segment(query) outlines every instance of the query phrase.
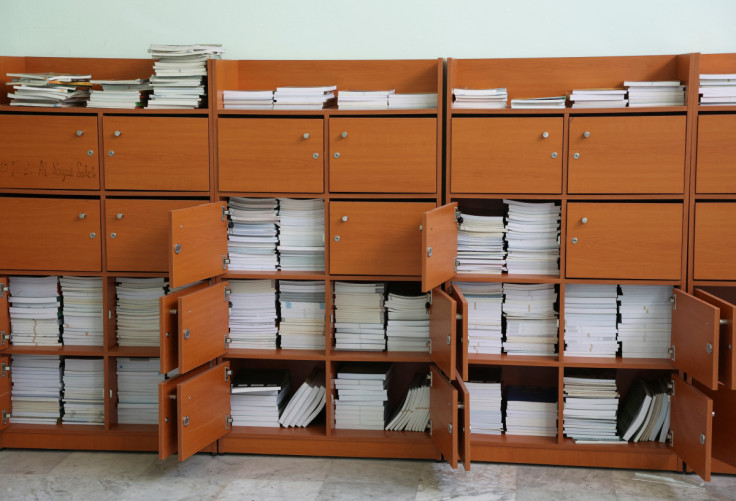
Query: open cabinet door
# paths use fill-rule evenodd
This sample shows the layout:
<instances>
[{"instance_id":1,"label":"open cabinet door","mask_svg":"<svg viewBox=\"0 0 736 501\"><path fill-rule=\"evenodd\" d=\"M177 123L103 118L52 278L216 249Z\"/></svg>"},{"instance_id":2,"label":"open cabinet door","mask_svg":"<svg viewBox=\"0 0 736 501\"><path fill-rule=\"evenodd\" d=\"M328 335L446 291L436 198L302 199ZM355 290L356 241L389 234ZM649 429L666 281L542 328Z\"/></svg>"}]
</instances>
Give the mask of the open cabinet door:
<instances>
[{"instance_id":1,"label":"open cabinet door","mask_svg":"<svg viewBox=\"0 0 736 501\"><path fill-rule=\"evenodd\" d=\"M9 356L0 356L0 430L5 429L9 424L11 412L11 381L10 358Z\"/></svg>"},{"instance_id":2,"label":"open cabinet door","mask_svg":"<svg viewBox=\"0 0 736 501\"><path fill-rule=\"evenodd\" d=\"M736 369L736 328L733 323L736 318L736 305L726 300L697 288L694 292L695 297L704 301L719 309L720 313L719 319L718 358L718 379L723 388L730 390L736 390L736 375L734 372Z\"/></svg>"},{"instance_id":3,"label":"open cabinet door","mask_svg":"<svg viewBox=\"0 0 736 501\"><path fill-rule=\"evenodd\" d=\"M696 382L695 387L713 401L713 412L712 455L713 459L721 462L733 468L736 468L736 425L736 391L728 390L722 383L718 390L714 391L703 387ZM713 466L714 471L719 471L715 463Z\"/></svg>"},{"instance_id":4,"label":"open cabinet door","mask_svg":"<svg viewBox=\"0 0 736 501\"><path fill-rule=\"evenodd\" d=\"M430 321L430 358L445 375L449 379L455 379L456 373L456 320L457 312L455 300L438 287L431 290Z\"/></svg>"},{"instance_id":5,"label":"open cabinet door","mask_svg":"<svg viewBox=\"0 0 736 501\"><path fill-rule=\"evenodd\" d=\"M180 373L184 373L225 354L229 345L229 291L228 282L222 282L182 295L178 297L178 367Z\"/></svg>"},{"instance_id":6,"label":"open cabinet door","mask_svg":"<svg viewBox=\"0 0 736 501\"><path fill-rule=\"evenodd\" d=\"M458 222L457 203L451 203L425 212L422 217L422 242L421 255L422 291L426 292L453 278L456 274L457 244Z\"/></svg>"},{"instance_id":7,"label":"open cabinet door","mask_svg":"<svg viewBox=\"0 0 736 501\"><path fill-rule=\"evenodd\" d=\"M710 481L712 458L712 423L713 401L694 387L676 376L672 376L673 390L671 397L671 416L670 429L672 433L672 446L674 451L686 464L706 481Z\"/></svg>"},{"instance_id":8,"label":"open cabinet door","mask_svg":"<svg viewBox=\"0 0 736 501\"><path fill-rule=\"evenodd\" d=\"M227 267L227 226L226 205L224 201L189 208L170 211L169 256L169 279L171 288L178 287L223 274Z\"/></svg>"},{"instance_id":9,"label":"open cabinet door","mask_svg":"<svg viewBox=\"0 0 736 501\"><path fill-rule=\"evenodd\" d=\"M205 288L209 285L205 281L188 288L177 291L159 298L160 338L160 372L165 375L178 367L178 349L179 345L178 316L179 318L178 301L180 297Z\"/></svg>"},{"instance_id":10,"label":"open cabinet door","mask_svg":"<svg viewBox=\"0 0 736 501\"><path fill-rule=\"evenodd\" d=\"M680 290L675 289L673 293L671 338L672 348L671 357L674 366L707 387L714 390L718 388L719 308Z\"/></svg>"},{"instance_id":11,"label":"open cabinet door","mask_svg":"<svg viewBox=\"0 0 736 501\"><path fill-rule=\"evenodd\" d=\"M468 373L468 326L467 322L468 316L468 303L463 294L458 287L453 286L450 291L451 297L455 300L457 309L456 322L456 333L457 341L456 345L457 355L457 365L458 371L463 380L467 380L469 376Z\"/></svg>"},{"instance_id":12,"label":"open cabinet door","mask_svg":"<svg viewBox=\"0 0 736 501\"><path fill-rule=\"evenodd\" d=\"M9 294L8 287L8 277L0 277L0 352L9 348L10 346L10 333L9 310L9 303L8 298Z\"/></svg>"},{"instance_id":13,"label":"open cabinet door","mask_svg":"<svg viewBox=\"0 0 736 501\"><path fill-rule=\"evenodd\" d=\"M466 471L470 471L471 467L470 446L470 437L471 433L470 422L470 398L469 393L459 373L456 373L455 383L458 389L458 397L459 401L458 408L458 419L460 424L459 437L459 456L464 466Z\"/></svg>"},{"instance_id":14,"label":"open cabinet door","mask_svg":"<svg viewBox=\"0 0 736 501\"><path fill-rule=\"evenodd\" d=\"M458 417L457 413L458 399L458 391L436 366L431 365L430 412L430 433L433 441L446 460L453 468L457 468L458 460Z\"/></svg>"}]
</instances>

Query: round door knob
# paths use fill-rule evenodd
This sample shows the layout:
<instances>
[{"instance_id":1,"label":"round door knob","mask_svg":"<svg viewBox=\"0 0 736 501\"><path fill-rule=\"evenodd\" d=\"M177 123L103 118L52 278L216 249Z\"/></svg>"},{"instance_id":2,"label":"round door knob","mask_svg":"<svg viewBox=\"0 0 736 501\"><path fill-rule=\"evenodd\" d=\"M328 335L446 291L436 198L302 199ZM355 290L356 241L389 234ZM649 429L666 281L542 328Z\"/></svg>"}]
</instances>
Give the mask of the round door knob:
<instances>
[{"instance_id":1,"label":"round door knob","mask_svg":"<svg viewBox=\"0 0 736 501\"><path fill-rule=\"evenodd\" d=\"M115 232L112 232L110 235L111 238L114 239L115 239L117 235L116 234Z\"/></svg>"},{"instance_id":2,"label":"round door knob","mask_svg":"<svg viewBox=\"0 0 736 501\"><path fill-rule=\"evenodd\" d=\"M589 131L585 131L583 134L584 139L585 138L589 138L591 134Z\"/></svg>"},{"instance_id":3,"label":"round door knob","mask_svg":"<svg viewBox=\"0 0 736 501\"><path fill-rule=\"evenodd\" d=\"M582 225L583 224L586 224L588 221L587 217L583 217L581 220Z\"/></svg>"},{"instance_id":4,"label":"round door knob","mask_svg":"<svg viewBox=\"0 0 736 501\"><path fill-rule=\"evenodd\" d=\"M308 139L310 138L310 134L308 133L304 133L303 136L304 139Z\"/></svg>"},{"instance_id":5,"label":"round door knob","mask_svg":"<svg viewBox=\"0 0 736 501\"><path fill-rule=\"evenodd\" d=\"M343 222L347 222L348 220L348 216L342 216L341 219Z\"/></svg>"},{"instance_id":6,"label":"round door knob","mask_svg":"<svg viewBox=\"0 0 736 501\"><path fill-rule=\"evenodd\" d=\"M573 154L573 158L575 159L579 159L580 158L580 154L576 152L576 153Z\"/></svg>"},{"instance_id":7,"label":"round door knob","mask_svg":"<svg viewBox=\"0 0 736 501\"><path fill-rule=\"evenodd\" d=\"M558 153L556 152L552 152L551 154L551 158L554 159L556 159L558 155Z\"/></svg>"},{"instance_id":8,"label":"round door knob","mask_svg":"<svg viewBox=\"0 0 736 501\"><path fill-rule=\"evenodd\" d=\"M319 153L313 153L313 158L315 159L319 159Z\"/></svg>"},{"instance_id":9,"label":"round door knob","mask_svg":"<svg viewBox=\"0 0 736 501\"><path fill-rule=\"evenodd\" d=\"M122 214L124 213L118 213L117 215L116 213L116 218L118 219L122 219L124 215Z\"/></svg>"},{"instance_id":10,"label":"round door knob","mask_svg":"<svg viewBox=\"0 0 736 501\"><path fill-rule=\"evenodd\" d=\"M578 239L577 237L573 237L571 241L573 245L578 243Z\"/></svg>"},{"instance_id":11,"label":"round door knob","mask_svg":"<svg viewBox=\"0 0 736 501\"><path fill-rule=\"evenodd\" d=\"M339 159L340 158L340 154L339 152L335 152L333 156L335 159Z\"/></svg>"},{"instance_id":12,"label":"round door knob","mask_svg":"<svg viewBox=\"0 0 736 501\"><path fill-rule=\"evenodd\" d=\"M80 220L82 219L85 219L87 215L85 214L87 213L80 213L79 212L78 217Z\"/></svg>"},{"instance_id":13,"label":"round door knob","mask_svg":"<svg viewBox=\"0 0 736 501\"><path fill-rule=\"evenodd\" d=\"M82 136L84 133L84 131L82 130L77 130L76 133L77 136Z\"/></svg>"},{"instance_id":14,"label":"round door knob","mask_svg":"<svg viewBox=\"0 0 736 501\"><path fill-rule=\"evenodd\" d=\"M91 239L94 239L96 237L96 233L92 232L89 235Z\"/></svg>"},{"instance_id":15,"label":"round door knob","mask_svg":"<svg viewBox=\"0 0 736 501\"><path fill-rule=\"evenodd\" d=\"M113 154L115 154L113 150L109 150L108 152L108 156L111 157L115 155Z\"/></svg>"},{"instance_id":16,"label":"round door knob","mask_svg":"<svg viewBox=\"0 0 736 501\"><path fill-rule=\"evenodd\" d=\"M117 130L115 131L114 132L114 136L119 137L121 135L121 131Z\"/></svg>"},{"instance_id":17,"label":"round door knob","mask_svg":"<svg viewBox=\"0 0 736 501\"><path fill-rule=\"evenodd\" d=\"M549 132L546 131L542 133L542 137L544 138L548 138L549 136Z\"/></svg>"},{"instance_id":18,"label":"round door knob","mask_svg":"<svg viewBox=\"0 0 736 501\"><path fill-rule=\"evenodd\" d=\"M334 237L334 241L338 242L339 240L340 242L340 237L341 236L337 235Z\"/></svg>"},{"instance_id":19,"label":"round door knob","mask_svg":"<svg viewBox=\"0 0 736 501\"><path fill-rule=\"evenodd\" d=\"M342 139L343 138L346 138L348 135L349 134L345 131L344 130L341 134Z\"/></svg>"},{"instance_id":20,"label":"round door knob","mask_svg":"<svg viewBox=\"0 0 736 501\"><path fill-rule=\"evenodd\" d=\"M87 156L92 156L94 155L94 151L90 149L91 150L88 150L87 154L89 155Z\"/></svg>"}]
</instances>

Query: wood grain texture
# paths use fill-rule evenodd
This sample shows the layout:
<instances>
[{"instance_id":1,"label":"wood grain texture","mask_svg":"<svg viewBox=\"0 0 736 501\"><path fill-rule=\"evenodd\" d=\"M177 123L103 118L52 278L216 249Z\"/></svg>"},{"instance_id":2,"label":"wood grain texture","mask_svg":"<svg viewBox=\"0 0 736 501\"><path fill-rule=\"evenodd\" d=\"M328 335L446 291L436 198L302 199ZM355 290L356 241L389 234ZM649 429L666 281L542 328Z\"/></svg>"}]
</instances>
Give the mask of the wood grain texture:
<instances>
[{"instance_id":1,"label":"wood grain texture","mask_svg":"<svg viewBox=\"0 0 736 501\"><path fill-rule=\"evenodd\" d=\"M736 132L736 115L702 115L698 116L696 172L696 193L736 193L736 143L732 140Z\"/></svg>"},{"instance_id":2,"label":"wood grain texture","mask_svg":"<svg viewBox=\"0 0 736 501\"><path fill-rule=\"evenodd\" d=\"M713 401L695 388L684 381L675 377L673 381L674 385L674 394L670 399L671 411L671 418L670 427L673 434L673 450L684 462L706 481L710 481L713 437L712 423ZM701 444L701 436L704 440Z\"/></svg>"},{"instance_id":3,"label":"wood grain texture","mask_svg":"<svg viewBox=\"0 0 736 501\"><path fill-rule=\"evenodd\" d=\"M220 275L226 271L223 267L223 256L227 256L227 222L223 215L223 210L226 206L226 202L216 202L195 207L170 211L169 246L168 250L169 262L169 279L171 287L178 287ZM180 245L180 252L176 253L177 245Z\"/></svg>"},{"instance_id":4,"label":"wood grain texture","mask_svg":"<svg viewBox=\"0 0 736 501\"><path fill-rule=\"evenodd\" d=\"M456 373L455 384L458 390L458 421L460 425L458 444L459 444L459 459L461 460L466 471L470 471L471 467L471 446L470 439L471 435L470 416L470 396L466 386L458 371Z\"/></svg>"},{"instance_id":5,"label":"wood grain texture","mask_svg":"<svg viewBox=\"0 0 736 501\"><path fill-rule=\"evenodd\" d=\"M179 298L190 293L201 290L209 286L204 282L192 286L166 295L159 298L160 347L160 372L163 374L169 373L178 367L179 354L178 315L178 304Z\"/></svg>"},{"instance_id":6,"label":"wood grain texture","mask_svg":"<svg viewBox=\"0 0 736 501\"><path fill-rule=\"evenodd\" d=\"M467 322L468 316L468 303L462 292L457 286L453 286L450 291L450 295L455 301L457 305L457 310L458 316L456 320L457 352L457 369L460 375L463 380L468 380L468 350L464 347L468 347L468 326Z\"/></svg>"},{"instance_id":7,"label":"wood grain texture","mask_svg":"<svg viewBox=\"0 0 736 501\"><path fill-rule=\"evenodd\" d=\"M721 322L725 322L725 324L719 324L719 334L716 340L718 347L718 374L719 388L724 388L728 390L736 390L736 340L736 328L733 321L736 320L736 305L722 298L707 292L701 289L695 289L694 296L706 302L719 310L719 318Z\"/></svg>"},{"instance_id":8,"label":"wood grain texture","mask_svg":"<svg viewBox=\"0 0 736 501\"><path fill-rule=\"evenodd\" d=\"M6 291L0 298L0 334L10 334L9 303L8 298L10 294ZM0 353L11 347L11 342L0 339ZM8 285L8 277L0 276L0 286L7 287Z\"/></svg>"},{"instance_id":9,"label":"wood grain texture","mask_svg":"<svg viewBox=\"0 0 736 501\"><path fill-rule=\"evenodd\" d=\"M710 390L696 383L695 387L705 395L713 400L713 439L712 444L713 472L717 473L716 462L726 463L731 469L736 468L736 427L733 426L736 421L736 393L724 385L720 385L717 391ZM724 471L727 473L734 473L732 472Z\"/></svg>"},{"instance_id":10,"label":"wood grain texture","mask_svg":"<svg viewBox=\"0 0 736 501\"><path fill-rule=\"evenodd\" d=\"M431 347L430 358L449 380L454 380L456 376L457 343L456 334L457 303L452 297L437 287L431 291L432 302L430 308L430 337Z\"/></svg>"},{"instance_id":11,"label":"wood grain texture","mask_svg":"<svg viewBox=\"0 0 736 501\"><path fill-rule=\"evenodd\" d=\"M225 354L227 350L225 340L229 335L229 297L226 293L228 282L221 282L213 285L183 294L178 299L178 365L180 372L184 373Z\"/></svg>"},{"instance_id":12,"label":"wood grain texture","mask_svg":"<svg viewBox=\"0 0 736 501\"><path fill-rule=\"evenodd\" d=\"M421 250L420 256L421 260L422 291L426 292L454 278L456 274L455 260L457 256L457 238L458 226L456 215L457 203L451 203L429 210L422 215Z\"/></svg>"},{"instance_id":13,"label":"wood grain texture","mask_svg":"<svg viewBox=\"0 0 736 501\"><path fill-rule=\"evenodd\" d=\"M693 276L695 280L736 280L736 262L733 258L733 250L736 246L736 203L730 202L713 203L695 202L695 227L693 265Z\"/></svg>"},{"instance_id":14,"label":"wood grain texture","mask_svg":"<svg viewBox=\"0 0 736 501\"><path fill-rule=\"evenodd\" d=\"M430 368L432 380L430 392L430 404L431 438L446 460L452 468L457 468L459 454L458 449L458 418L457 414L458 396L458 391L439 369L431 364Z\"/></svg>"},{"instance_id":15,"label":"wood grain texture","mask_svg":"<svg viewBox=\"0 0 736 501\"><path fill-rule=\"evenodd\" d=\"M673 365L706 386L712 389L717 389L718 385L719 337L719 309L712 304L680 290L674 289L673 293L676 308L673 308L671 341L675 349L675 359ZM711 353L707 352L710 344Z\"/></svg>"}]
</instances>

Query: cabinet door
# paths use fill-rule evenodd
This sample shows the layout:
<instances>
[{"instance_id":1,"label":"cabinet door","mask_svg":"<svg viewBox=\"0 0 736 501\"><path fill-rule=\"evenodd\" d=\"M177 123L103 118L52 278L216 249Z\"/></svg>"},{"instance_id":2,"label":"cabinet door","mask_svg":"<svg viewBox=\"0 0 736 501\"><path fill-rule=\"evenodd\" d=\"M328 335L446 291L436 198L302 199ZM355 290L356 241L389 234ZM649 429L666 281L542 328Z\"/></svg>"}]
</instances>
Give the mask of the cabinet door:
<instances>
[{"instance_id":1,"label":"cabinet door","mask_svg":"<svg viewBox=\"0 0 736 501\"><path fill-rule=\"evenodd\" d=\"M715 203L699 202L695 204L695 229L693 275L695 280L736 280L736 260L733 255L733 250L736 246L736 203L732 202Z\"/></svg>"},{"instance_id":2,"label":"cabinet door","mask_svg":"<svg viewBox=\"0 0 736 501\"><path fill-rule=\"evenodd\" d=\"M719 336L719 309L711 304L688 294L680 290L673 290L674 300L673 304L671 341L674 351L673 365L706 386L715 390L718 386Z\"/></svg>"},{"instance_id":3,"label":"cabinet door","mask_svg":"<svg viewBox=\"0 0 736 501\"><path fill-rule=\"evenodd\" d=\"M490 118L456 117L452 119L450 184L452 193L519 193L560 194L562 186L562 151L563 119L559 117L500 117Z\"/></svg>"},{"instance_id":4,"label":"cabinet door","mask_svg":"<svg viewBox=\"0 0 736 501\"><path fill-rule=\"evenodd\" d=\"M646 279L679 280L681 275L683 205L678 203L587 203L569 202L567 212L566 274L568 278Z\"/></svg>"},{"instance_id":5,"label":"cabinet door","mask_svg":"<svg viewBox=\"0 0 736 501\"><path fill-rule=\"evenodd\" d=\"M205 191L209 191L209 155L208 120L204 117L140 117L106 116L103 120L103 131L105 182L106 189L113 190Z\"/></svg>"},{"instance_id":6,"label":"cabinet door","mask_svg":"<svg viewBox=\"0 0 736 501\"><path fill-rule=\"evenodd\" d=\"M435 203L397 202L331 202L329 207L330 229L330 274L419 276L421 272L421 262L417 259L422 239L421 225L423 212L435 207Z\"/></svg>"},{"instance_id":7,"label":"cabinet door","mask_svg":"<svg viewBox=\"0 0 736 501\"><path fill-rule=\"evenodd\" d=\"M163 375L174 370L178 367L179 351L179 317L178 302L180 297L208 287L208 283L203 282L181 290L159 297L160 340L160 371Z\"/></svg>"},{"instance_id":8,"label":"cabinet door","mask_svg":"<svg viewBox=\"0 0 736 501\"><path fill-rule=\"evenodd\" d=\"M11 379L10 360L10 356L0 356L0 431L9 425L9 418L11 414L11 391L12 383Z\"/></svg>"},{"instance_id":9,"label":"cabinet door","mask_svg":"<svg viewBox=\"0 0 736 501\"><path fill-rule=\"evenodd\" d=\"M168 254L170 287L178 287L219 275L225 272L227 255L227 218L225 214L226 206L225 202L217 202L195 207L170 211L169 224L169 243Z\"/></svg>"},{"instance_id":10,"label":"cabinet door","mask_svg":"<svg viewBox=\"0 0 736 501\"><path fill-rule=\"evenodd\" d=\"M706 481L710 481L712 457L712 423L713 401L691 385L674 376L673 380L673 394L670 401L671 409L671 416L670 427L672 434L672 444L674 452L691 468Z\"/></svg>"},{"instance_id":11,"label":"cabinet door","mask_svg":"<svg viewBox=\"0 0 736 501\"><path fill-rule=\"evenodd\" d=\"M568 189L570 193L684 193L684 178L686 131L686 116L584 117L570 117Z\"/></svg>"},{"instance_id":12,"label":"cabinet door","mask_svg":"<svg viewBox=\"0 0 736 501\"><path fill-rule=\"evenodd\" d=\"M459 431L459 456L463 464L466 471L470 471L471 465L470 436L471 436L470 417L470 395L459 373L456 373L456 378L455 383L458 389L459 404L458 405L458 418L461 428Z\"/></svg>"},{"instance_id":13,"label":"cabinet door","mask_svg":"<svg viewBox=\"0 0 736 501\"><path fill-rule=\"evenodd\" d=\"M331 118L329 122L330 135L329 142L329 178L330 191L337 192L370 193L404 192L415 193L433 193L437 191L437 118Z\"/></svg>"},{"instance_id":14,"label":"cabinet door","mask_svg":"<svg viewBox=\"0 0 736 501\"><path fill-rule=\"evenodd\" d=\"M458 417L457 413L458 403L458 390L442 373L439 369L431 364L430 415L431 438L446 460L453 468L457 468L458 460Z\"/></svg>"},{"instance_id":15,"label":"cabinet door","mask_svg":"<svg viewBox=\"0 0 736 501\"><path fill-rule=\"evenodd\" d=\"M468 314L468 303L463 294L458 287L454 285L450 290L450 295L456 301L458 314L456 320L456 335L458 339L457 346L457 369L463 380L467 380L469 376L468 359L468 326L467 322Z\"/></svg>"},{"instance_id":16,"label":"cabinet door","mask_svg":"<svg viewBox=\"0 0 736 501\"><path fill-rule=\"evenodd\" d=\"M78 199L13 198L0 198L0 262L3 268L21 270L50 270L101 271L100 200Z\"/></svg>"},{"instance_id":17,"label":"cabinet door","mask_svg":"<svg viewBox=\"0 0 736 501\"><path fill-rule=\"evenodd\" d=\"M10 333L9 308L9 303L8 299L9 293L7 288L8 286L8 277L0 277L0 352L10 347L10 343L9 339Z\"/></svg>"},{"instance_id":18,"label":"cabinet door","mask_svg":"<svg viewBox=\"0 0 736 501\"><path fill-rule=\"evenodd\" d=\"M452 297L437 287L431 291L430 320L430 358L449 379L454 380L456 375L457 340L456 333L457 304Z\"/></svg>"},{"instance_id":19,"label":"cabinet door","mask_svg":"<svg viewBox=\"0 0 736 501\"><path fill-rule=\"evenodd\" d=\"M721 385L718 390L713 391L696 384L695 387L713 401L712 436L712 457L732 467L736 467L736 425L736 393Z\"/></svg>"},{"instance_id":20,"label":"cabinet door","mask_svg":"<svg viewBox=\"0 0 736 501\"><path fill-rule=\"evenodd\" d=\"M223 282L178 296L178 365L180 373L187 372L203 364L221 356L227 351L229 339L229 290L227 282Z\"/></svg>"},{"instance_id":21,"label":"cabinet door","mask_svg":"<svg viewBox=\"0 0 736 501\"><path fill-rule=\"evenodd\" d=\"M97 190L100 188L98 154L97 116L90 116L0 115L0 187L7 188Z\"/></svg>"},{"instance_id":22,"label":"cabinet door","mask_svg":"<svg viewBox=\"0 0 736 501\"><path fill-rule=\"evenodd\" d=\"M115 271L165 272L168 268L168 243L166 235L169 224L169 211L199 205L203 201L185 200L140 200L106 199L106 217L107 241L106 250L108 270Z\"/></svg>"},{"instance_id":23,"label":"cabinet door","mask_svg":"<svg viewBox=\"0 0 736 501\"><path fill-rule=\"evenodd\" d=\"M218 159L219 189L223 191L262 192L320 193L324 191L323 150L323 119L272 119L218 118Z\"/></svg>"},{"instance_id":24,"label":"cabinet door","mask_svg":"<svg viewBox=\"0 0 736 501\"><path fill-rule=\"evenodd\" d=\"M736 390L736 350L733 349L736 344L736 328L733 321L736 320L736 305L723 298L714 295L699 289L694 290L695 297L711 305L719 310L719 334L715 341L714 345L718 355L717 365L718 369L718 380L725 389L732 390Z\"/></svg>"},{"instance_id":25,"label":"cabinet door","mask_svg":"<svg viewBox=\"0 0 736 501\"><path fill-rule=\"evenodd\" d=\"M696 193L736 193L736 143L733 139L736 134L736 115L699 115L698 120L696 178Z\"/></svg>"},{"instance_id":26,"label":"cabinet door","mask_svg":"<svg viewBox=\"0 0 736 501\"><path fill-rule=\"evenodd\" d=\"M422 291L426 292L455 277L457 268L457 250L458 218L457 203L452 203L427 211L422 215L421 254Z\"/></svg>"}]
</instances>

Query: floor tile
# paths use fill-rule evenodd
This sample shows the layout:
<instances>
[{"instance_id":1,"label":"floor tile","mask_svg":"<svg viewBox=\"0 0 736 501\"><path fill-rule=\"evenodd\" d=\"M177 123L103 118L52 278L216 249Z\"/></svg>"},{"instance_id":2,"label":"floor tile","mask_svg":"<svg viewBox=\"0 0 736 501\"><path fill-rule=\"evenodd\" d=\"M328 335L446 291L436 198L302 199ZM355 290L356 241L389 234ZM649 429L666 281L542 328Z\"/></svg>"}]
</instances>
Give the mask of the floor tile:
<instances>
[{"instance_id":1,"label":"floor tile","mask_svg":"<svg viewBox=\"0 0 736 501\"><path fill-rule=\"evenodd\" d=\"M245 479L230 482L220 494L217 501L246 501L250 500L267 501L290 501L294 500L305 501L315 501L323 485L323 481L295 481L271 479L267 480Z\"/></svg>"},{"instance_id":2,"label":"floor tile","mask_svg":"<svg viewBox=\"0 0 736 501\"><path fill-rule=\"evenodd\" d=\"M698 486L703 483L701 479L695 475L686 475L673 472L658 472L654 471L642 472L644 476L638 476L636 470L611 470L616 495L620 499L672 500L705 501L711 499L704 486ZM667 483L665 479L673 479L676 483ZM662 479L661 483L655 479Z\"/></svg>"},{"instance_id":3,"label":"floor tile","mask_svg":"<svg viewBox=\"0 0 736 501\"><path fill-rule=\"evenodd\" d=\"M67 451L24 450L2 450L0 453L0 471L4 474L16 473L25 474L46 474L68 457L71 453Z\"/></svg>"},{"instance_id":4,"label":"floor tile","mask_svg":"<svg viewBox=\"0 0 736 501\"><path fill-rule=\"evenodd\" d=\"M320 501L325 501L334 500L343 501L347 500L354 501L364 501L389 500L393 501L412 500L416 499L417 489L416 485L412 486L404 483L395 484L390 481L383 482L343 481L335 481L327 480L323 484L317 498Z\"/></svg>"},{"instance_id":5,"label":"floor tile","mask_svg":"<svg viewBox=\"0 0 736 501\"><path fill-rule=\"evenodd\" d=\"M37 485L40 481L40 477L34 475L12 474L0 474L0 498L4 501L10 501L34 499L34 493Z\"/></svg>"},{"instance_id":6,"label":"floor tile","mask_svg":"<svg viewBox=\"0 0 736 501\"><path fill-rule=\"evenodd\" d=\"M407 485L416 488L426 466L427 462L418 460L363 459L348 459L343 458L331 460L327 473L326 480L333 482L373 482L388 483L396 485Z\"/></svg>"},{"instance_id":7,"label":"floor tile","mask_svg":"<svg viewBox=\"0 0 736 501\"><path fill-rule=\"evenodd\" d=\"M123 492L130 488L137 480L124 477L116 478L108 477L74 476L58 475L56 476L41 476L38 480L26 499L43 500L75 500L84 501L93 500L97 501L116 500L120 499Z\"/></svg>"},{"instance_id":8,"label":"floor tile","mask_svg":"<svg viewBox=\"0 0 736 501\"><path fill-rule=\"evenodd\" d=\"M615 494L611 470L595 468L581 468L550 466L535 466L519 465L517 473L517 488L522 489L540 489L548 491L571 493L580 492L602 494Z\"/></svg>"},{"instance_id":9,"label":"floor tile","mask_svg":"<svg viewBox=\"0 0 736 501\"><path fill-rule=\"evenodd\" d=\"M226 487L227 483L221 479L201 479L137 477L134 482L115 499L122 501L174 500L181 501L198 501L216 499Z\"/></svg>"},{"instance_id":10,"label":"floor tile","mask_svg":"<svg viewBox=\"0 0 736 501\"><path fill-rule=\"evenodd\" d=\"M550 490L535 488L520 488L516 490L515 501L538 501L542 500L547 501L617 501L618 499L615 494L580 492L548 491Z\"/></svg>"},{"instance_id":11,"label":"floor tile","mask_svg":"<svg viewBox=\"0 0 736 501\"><path fill-rule=\"evenodd\" d=\"M120 453L98 452L73 452L49 472L56 476L72 475L77 476L115 477L126 476L138 476L156 461L156 455L152 453Z\"/></svg>"},{"instance_id":12,"label":"floor tile","mask_svg":"<svg viewBox=\"0 0 736 501\"><path fill-rule=\"evenodd\" d=\"M462 468L453 469L445 463L428 463L421 477L417 494L417 500L452 499L460 498L473 499L514 499L513 495L517 482L517 466L486 463L473 463L470 471L466 471Z\"/></svg>"}]
</instances>

